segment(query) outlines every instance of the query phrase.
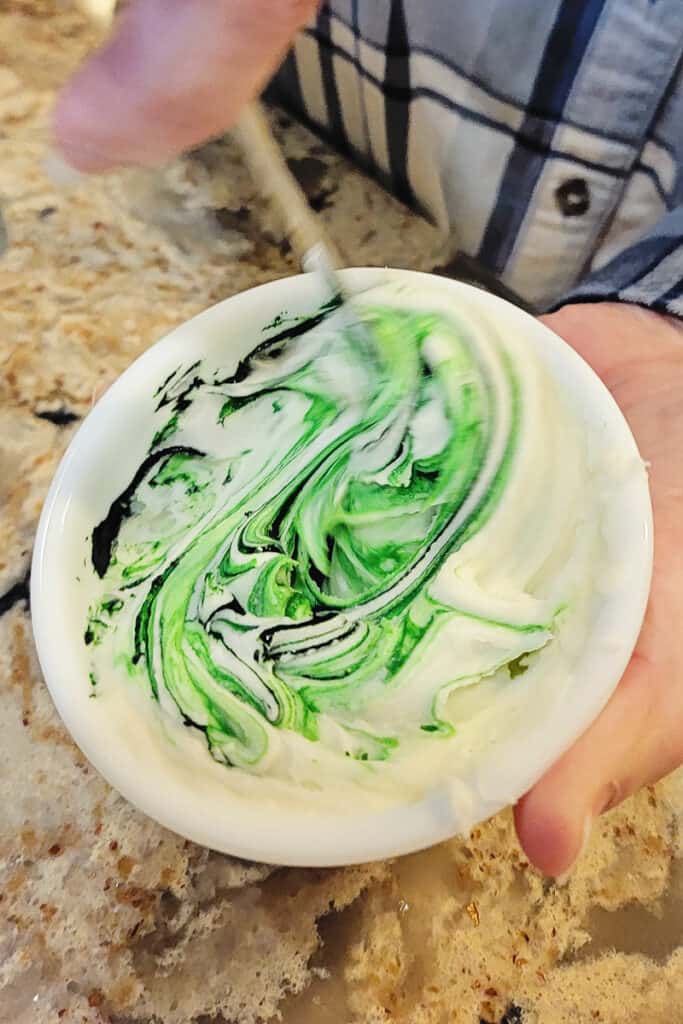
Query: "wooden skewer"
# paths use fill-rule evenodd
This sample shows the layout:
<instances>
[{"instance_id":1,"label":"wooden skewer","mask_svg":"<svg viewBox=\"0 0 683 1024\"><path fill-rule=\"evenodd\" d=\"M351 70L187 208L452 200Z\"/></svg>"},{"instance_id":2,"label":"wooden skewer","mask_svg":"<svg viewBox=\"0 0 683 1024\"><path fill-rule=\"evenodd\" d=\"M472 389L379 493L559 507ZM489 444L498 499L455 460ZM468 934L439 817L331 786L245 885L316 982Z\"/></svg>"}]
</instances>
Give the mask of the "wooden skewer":
<instances>
[{"instance_id":1,"label":"wooden skewer","mask_svg":"<svg viewBox=\"0 0 683 1024\"><path fill-rule=\"evenodd\" d=\"M263 195L269 200L277 212L287 237L305 269L323 273L335 292L341 290L334 271L341 266L340 257L332 243L326 236L319 219L312 210L300 186L292 174L274 137L260 102L254 100L242 113L234 131L245 158Z\"/></svg>"}]
</instances>

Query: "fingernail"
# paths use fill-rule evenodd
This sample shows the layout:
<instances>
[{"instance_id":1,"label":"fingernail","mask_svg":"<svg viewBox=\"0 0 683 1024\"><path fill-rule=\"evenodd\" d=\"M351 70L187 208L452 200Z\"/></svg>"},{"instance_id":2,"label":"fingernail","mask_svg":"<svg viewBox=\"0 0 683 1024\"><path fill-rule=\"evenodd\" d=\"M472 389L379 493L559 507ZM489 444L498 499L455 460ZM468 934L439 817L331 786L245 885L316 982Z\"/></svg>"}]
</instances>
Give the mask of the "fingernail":
<instances>
[{"instance_id":1,"label":"fingernail","mask_svg":"<svg viewBox=\"0 0 683 1024\"><path fill-rule=\"evenodd\" d=\"M594 821L601 815L616 806L621 800L622 790L618 783L612 781L601 789L593 805L592 811L584 820L582 841L575 858L565 871L555 879L557 886L563 886L568 882L576 866L585 852L590 840Z\"/></svg>"},{"instance_id":2,"label":"fingernail","mask_svg":"<svg viewBox=\"0 0 683 1024\"><path fill-rule=\"evenodd\" d=\"M593 816L597 817L607 812L617 805L622 800L622 790L620 785L614 781L610 781L599 793L594 804Z\"/></svg>"},{"instance_id":3,"label":"fingernail","mask_svg":"<svg viewBox=\"0 0 683 1024\"><path fill-rule=\"evenodd\" d=\"M594 818L591 816L587 816L584 821L581 845L574 859L564 872L556 877L555 881L558 886L564 886L569 880L579 862L583 856L589 844L592 832Z\"/></svg>"},{"instance_id":4,"label":"fingernail","mask_svg":"<svg viewBox=\"0 0 683 1024\"><path fill-rule=\"evenodd\" d=\"M84 179L85 175L70 165L61 154L54 150L49 150L44 160L43 167L46 175L54 185L60 188L71 188L76 186Z\"/></svg>"}]
</instances>

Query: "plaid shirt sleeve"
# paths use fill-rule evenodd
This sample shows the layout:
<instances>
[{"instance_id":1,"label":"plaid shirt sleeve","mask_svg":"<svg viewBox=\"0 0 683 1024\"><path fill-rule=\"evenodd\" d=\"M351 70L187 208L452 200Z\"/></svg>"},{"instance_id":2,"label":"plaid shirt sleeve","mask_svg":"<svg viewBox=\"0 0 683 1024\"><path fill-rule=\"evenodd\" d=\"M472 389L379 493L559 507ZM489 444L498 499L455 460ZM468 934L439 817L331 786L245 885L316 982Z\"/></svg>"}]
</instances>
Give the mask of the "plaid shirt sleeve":
<instances>
[{"instance_id":1,"label":"plaid shirt sleeve","mask_svg":"<svg viewBox=\"0 0 683 1024\"><path fill-rule=\"evenodd\" d=\"M454 5L450 0L328 0L295 44L276 81L276 94L285 105L401 199L449 232L461 256L485 283L494 278L532 310L541 311L565 301L596 301L614 297L683 315L678 289L682 275L683 201L683 3L679 0L489 0Z\"/></svg>"},{"instance_id":2,"label":"plaid shirt sleeve","mask_svg":"<svg viewBox=\"0 0 683 1024\"><path fill-rule=\"evenodd\" d=\"M554 309L568 302L614 301L638 304L656 311L683 318L683 206L679 206L666 215L651 232L612 259L602 268L590 274L566 295L552 304Z\"/></svg>"}]
</instances>

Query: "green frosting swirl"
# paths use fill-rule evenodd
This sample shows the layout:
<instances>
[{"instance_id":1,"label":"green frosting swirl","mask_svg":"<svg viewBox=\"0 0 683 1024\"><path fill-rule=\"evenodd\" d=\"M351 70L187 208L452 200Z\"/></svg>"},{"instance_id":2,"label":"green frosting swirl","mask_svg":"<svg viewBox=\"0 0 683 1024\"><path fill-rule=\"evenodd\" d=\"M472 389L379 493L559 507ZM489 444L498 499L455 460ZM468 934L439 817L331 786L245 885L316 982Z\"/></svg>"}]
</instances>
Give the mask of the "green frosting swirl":
<instances>
[{"instance_id":1,"label":"green frosting swirl","mask_svg":"<svg viewBox=\"0 0 683 1024\"><path fill-rule=\"evenodd\" d=\"M524 669L520 658L549 642L549 622L463 607L433 583L451 557L480 532L501 503L520 440L520 383L507 351L493 336L484 341L457 317L384 305L363 310L364 325L350 323L342 310L326 309L312 319L281 324L228 375L203 361L176 371L156 392L156 430L146 459L92 533L92 563L102 588L91 609L84 638L91 654L91 684L123 662L167 713L204 733L212 756L221 762L260 772L285 772L287 736L303 738L312 757L322 747L336 757L378 764L399 756L402 744L436 743L454 734L445 703L454 686L474 683L509 664L511 677ZM503 636L473 668L452 650L452 671L430 673L429 664L446 624L456 619Z\"/></svg>"}]
</instances>

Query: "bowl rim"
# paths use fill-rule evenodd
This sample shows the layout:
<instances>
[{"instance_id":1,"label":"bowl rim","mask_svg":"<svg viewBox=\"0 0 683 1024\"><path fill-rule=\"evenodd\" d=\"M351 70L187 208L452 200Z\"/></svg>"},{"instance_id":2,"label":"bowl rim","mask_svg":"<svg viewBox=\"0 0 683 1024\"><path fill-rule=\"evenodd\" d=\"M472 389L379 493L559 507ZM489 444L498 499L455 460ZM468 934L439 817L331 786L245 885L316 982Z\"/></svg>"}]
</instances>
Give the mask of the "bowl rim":
<instances>
[{"instance_id":1,"label":"bowl rim","mask_svg":"<svg viewBox=\"0 0 683 1024\"><path fill-rule=\"evenodd\" d=\"M42 672L58 712L78 746L104 778L131 803L165 827L197 843L245 859L295 866L332 866L367 862L416 851L467 830L520 797L590 724L611 696L630 658L642 624L649 593L653 552L652 513L646 476L632 489L629 507L623 510L631 585L615 594L612 618L622 624L622 640L585 658L603 684L585 687L569 712L555 717L552 737L539 730L532 743L525 743L522 760L507 769L504 791L483 778L479 802L466 813L449 785L437 787L418 801L376 810L325 814L269 805L256 808L225 786L226 808L240 813L218 815L203 791L194 802L156 770L150 776L107 748L103 723L84 712L83 702L64 658L65 631L54 627L55 602L65 590L57 576L63 537L68 531L70 492L84 455L97 447L97 437L116 416L119 396L136 380L159 381L154 368L168 366L172 352L187 352L187 341L245 314L263 326L262 302L269 300L313 302L318 287L313 275L303 274L275 280L222 300L169 332L132 362L96 404L73 437L51 483L40 518L33 555L31 577L31 612L34 637ZM585 400L590 399L628 452L638 454L629 426L608 390L584 360L550 328L503 299L467 284L422 272L381 268L354 268L342 272L353 291L399 280L473 298L492 314L521 323L535 348L576 380ZM66 612L58 608L57 619L63 623Z\"/></svg>"}]
</instances>

